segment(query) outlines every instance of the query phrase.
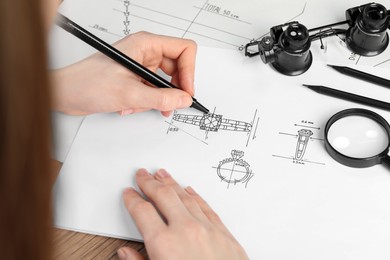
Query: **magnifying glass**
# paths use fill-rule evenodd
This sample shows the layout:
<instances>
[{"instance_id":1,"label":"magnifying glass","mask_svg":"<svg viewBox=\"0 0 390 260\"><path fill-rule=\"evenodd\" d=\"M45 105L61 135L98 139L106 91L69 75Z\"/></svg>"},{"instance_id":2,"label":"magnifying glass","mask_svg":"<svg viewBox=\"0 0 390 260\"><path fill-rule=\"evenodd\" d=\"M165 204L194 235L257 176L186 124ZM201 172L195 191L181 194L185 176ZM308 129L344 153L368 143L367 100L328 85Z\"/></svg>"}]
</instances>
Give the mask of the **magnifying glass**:
<instances>
[{"instance_id":1,"label":"magnifying glass","mask_svg":"<svg viewBox=\"0 0 390 260\"><path fill-rule=\"evenodd\" d=\"M378 164L384 164L390 171L390 156L388 155L390 144L390 127L387 121L377 113L365 109L354 108L341 111L332 116L327 123L325 127L325 148L332 158L340 163L350 167L363 168L372 166Z\"/></svg>"}]
</instances>

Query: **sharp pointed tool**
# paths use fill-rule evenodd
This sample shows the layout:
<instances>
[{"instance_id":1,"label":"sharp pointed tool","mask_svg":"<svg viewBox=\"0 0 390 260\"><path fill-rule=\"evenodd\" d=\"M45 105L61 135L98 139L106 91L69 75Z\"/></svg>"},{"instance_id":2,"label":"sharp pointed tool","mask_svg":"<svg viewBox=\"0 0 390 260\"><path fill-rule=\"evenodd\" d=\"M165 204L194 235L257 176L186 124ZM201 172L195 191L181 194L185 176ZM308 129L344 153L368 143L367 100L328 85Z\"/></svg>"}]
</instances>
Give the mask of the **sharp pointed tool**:
<instances>
[{"instance_id":1,"label":"sharp pointed tool","mask_svg":"<svg viewBox=\"0 0 390 260\"><path fill-rule=\"evenodd\" d=\"M345 100L358 103L365 105L382 109L389 111L390 111L390 103L362 96L347 92L342 91L335 89L329 88L324 86L316 85L310 85L304 84L302 85L320 94L326 95Z\"/></svg>"},{"instance_id":2,"label":"sharp pointed tool","mask_svg":"<svg viewBox=\"0 0 390 260\"><path fill-rule=\"evenodd\" d=\"M330 68L331 67L341 73L352 77L367 81L368 82L383 86L385 87L390 88L390 80L374 75L358 70L349 67L343 66L339 66L327 64Z\"/></svg>"}]
</instances>

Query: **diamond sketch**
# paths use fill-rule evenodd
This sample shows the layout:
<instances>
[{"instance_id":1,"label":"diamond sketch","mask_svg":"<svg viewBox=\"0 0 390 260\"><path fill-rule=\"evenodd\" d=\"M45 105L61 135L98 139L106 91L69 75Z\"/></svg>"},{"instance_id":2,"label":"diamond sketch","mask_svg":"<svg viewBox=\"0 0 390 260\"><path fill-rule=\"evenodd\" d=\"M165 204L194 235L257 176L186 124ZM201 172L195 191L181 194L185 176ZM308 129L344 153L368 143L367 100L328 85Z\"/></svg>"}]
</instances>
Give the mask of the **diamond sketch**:
<instances>
[{"instance_id":1,"label":"diamond sketch","mask_svg":"<svg viewBox=\"0 0 390 260\"><path fill-rule=\"evenodd\" d=\"M235 131L246 132L250 132L252 128L252 124L246 122L223 118L222 115L213 114L195 115L178 114L174 114L173 120L176 121L188 124L197 125L199 126L201 130L216 132L219 130Z\"/></svg>"},{"instance_id":2,"label":"diamond sketch","mask_svg":"<svg viewBox=\"0 0 390 260\"><path fill-rule=\"evenodd\" d=\"M244 184L246 188L249 181L254 175L250 168L250 164L241 158L244 156L244 152L240 150L231 150L231 157L220 161L218 167L216 167L218 177L224 182L228 184L227 187L228 189L231 183L235 185L239 183Z\"/></svg>"}]
</instances>

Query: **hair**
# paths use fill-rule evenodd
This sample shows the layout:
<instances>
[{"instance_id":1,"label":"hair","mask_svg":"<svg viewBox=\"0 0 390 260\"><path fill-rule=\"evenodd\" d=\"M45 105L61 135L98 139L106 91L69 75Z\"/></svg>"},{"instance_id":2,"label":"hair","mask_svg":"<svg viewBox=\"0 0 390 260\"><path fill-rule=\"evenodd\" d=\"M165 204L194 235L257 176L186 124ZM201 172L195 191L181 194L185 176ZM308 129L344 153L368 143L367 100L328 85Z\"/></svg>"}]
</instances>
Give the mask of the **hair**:
<instances>
[{"instance_id":1,"label":"hair","mask_svg":"<svg viewBox=\"0 0 390 260\"><path fill-rule=\"evenodd\" d=\"M50 153L50 144L51 136L50 125L49 82L48 78L45 29L43 21L41 0L0 0L0 30L1 34L0 43L0 259L50 259L52 222L51 217L51 202Z\"/></svg>"}]
</instances>

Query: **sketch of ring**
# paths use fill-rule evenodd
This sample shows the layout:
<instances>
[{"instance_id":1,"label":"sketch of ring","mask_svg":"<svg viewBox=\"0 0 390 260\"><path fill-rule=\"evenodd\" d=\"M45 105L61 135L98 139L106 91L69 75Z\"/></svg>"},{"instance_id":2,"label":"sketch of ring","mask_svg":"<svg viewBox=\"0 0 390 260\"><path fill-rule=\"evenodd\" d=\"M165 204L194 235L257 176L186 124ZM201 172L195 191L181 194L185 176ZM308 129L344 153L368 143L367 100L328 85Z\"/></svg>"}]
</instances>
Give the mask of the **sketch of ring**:
<instances>
[{"instance_id":1,"label":"sketch of ring","mask_svg":"<svg viewBox=\"0 0 390 260\"><path fill-rule=\"evenodd\" d=\"M236 150L232 150L231 154L232 156L231 158L227 158L221 161L220 162L217 168L217 173L220 179L225 182L234 184L239 183L243 183L248 182L253 175L250 169L250 166L245 160L241 159L244 155L243 151Z\"/></svg>"},{"instance_id":2,"label":"sketch of ring","mask_svg":"<svg viewBox=\"0 0 390 260\"><path fill-rule=\"evenodd\" d=\"M296 148L295 159L298 160L302 160L309 140L311 135L313 135L313 132L307 129L302 129L298 131L298 139Z\"/></svg>"}]
</instances>

